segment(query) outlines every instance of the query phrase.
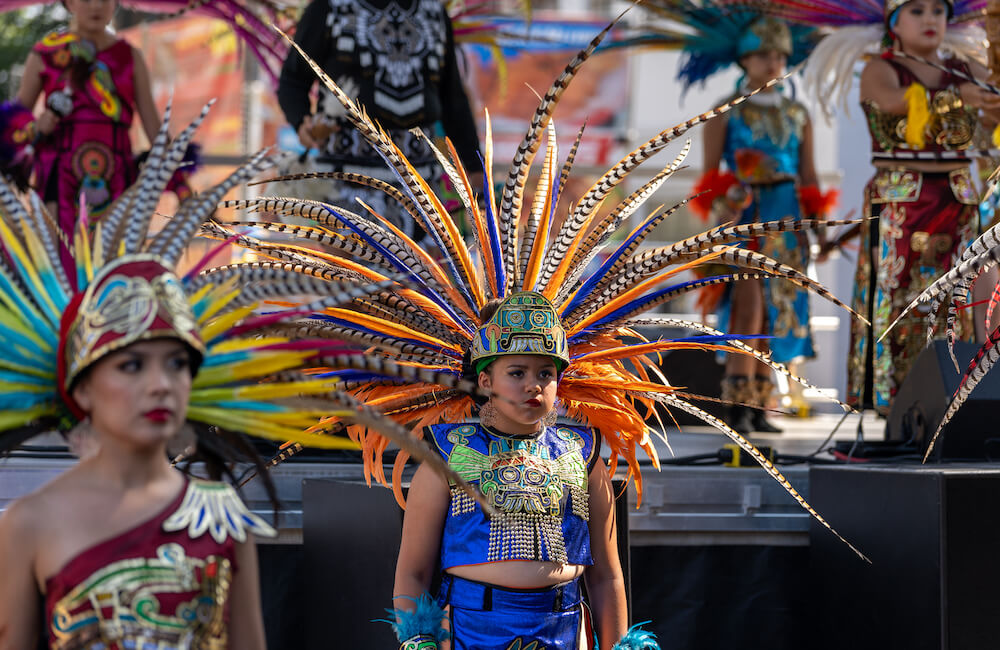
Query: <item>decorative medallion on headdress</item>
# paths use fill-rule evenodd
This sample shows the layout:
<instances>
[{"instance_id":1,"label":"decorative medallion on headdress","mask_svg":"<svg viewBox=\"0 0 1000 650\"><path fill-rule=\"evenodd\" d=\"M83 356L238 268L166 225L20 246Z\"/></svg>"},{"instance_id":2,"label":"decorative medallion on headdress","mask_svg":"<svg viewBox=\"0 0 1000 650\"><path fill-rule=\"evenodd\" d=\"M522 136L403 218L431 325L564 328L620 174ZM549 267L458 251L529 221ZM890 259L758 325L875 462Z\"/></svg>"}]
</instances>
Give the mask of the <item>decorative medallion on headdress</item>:
<instances>
[{"instance_id":1,"label":"decorative medallion on headdress","mask_svg":"<svg viewBox=\"0 0 1000 650\"><path fill-rule=\"evenodd\" d=\"M111 262L89 286L78 303L72 303L61 319L68 322L65 337L65 372L59 383L67 391L82 371L104 356L138 341L164 337L180 338L201 358L205 351L187 296L178 277L152 256L137 255Z\"/></svg>"},{"instance_id":2,"label":"decorative medallion on headdress","mask_svg":"<svg viewBox=\"0 0 1000 650\"><path fill-rule=\"evenodd\" d=\"M744 30L737 44L737 55L741 57L760 52L778 52L790 57L794 53L791 32L787 23L776 18L768 16L764 16L756 19L748 26Z\"/></svg>"},{"instance_id":3,"label":"decorative medallion on headdress","mask_svg":"<svg viewBox=\"0 0 1000 650\"><path fill-rule=\"evenodd\" d=\"M485 361L497 356L519 354L551 356L555 359L559 368L564 369L570 362L566 334L559 320L559 316L549 300L536 291L514 293L499 305L495 313L473 336L470 359L477 369L484 367L476 362Z\"/></svg>"}]
</instances>

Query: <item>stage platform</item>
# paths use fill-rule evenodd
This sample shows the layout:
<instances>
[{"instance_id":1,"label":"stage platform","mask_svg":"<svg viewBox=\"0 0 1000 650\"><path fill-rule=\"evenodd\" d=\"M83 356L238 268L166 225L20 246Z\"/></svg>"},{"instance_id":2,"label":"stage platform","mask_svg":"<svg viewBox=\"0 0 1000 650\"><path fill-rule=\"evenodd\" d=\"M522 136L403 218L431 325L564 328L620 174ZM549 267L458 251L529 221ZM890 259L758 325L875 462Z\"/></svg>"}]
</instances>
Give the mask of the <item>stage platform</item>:
<instances>
[{"instance_id":1,"label":"stage platform","mask_svg":"<svg viewBox=\"0 0 1000 650\"><path fill-rule=\"evenodd\" d=\"M769 413L767 418L784 431L779 434L754 433L748 437L755 445L769 446L782 454L805 456L818 452L817 456L830 459L831 455L822 453L820 446L842 419L842 414L820 414L810 417L795 417ZM685 425L680 428L667 429L667 443L657 439L656 447L661 459L671 458L671 448L674 458L712 452L730 441L726 436L710 426ZM873 411L867 411L863 414L848 414L833 437L834 442L856 439L859 420L866 440L883 440L886 420L877 417Z\"/></svg>"}]
</instances>

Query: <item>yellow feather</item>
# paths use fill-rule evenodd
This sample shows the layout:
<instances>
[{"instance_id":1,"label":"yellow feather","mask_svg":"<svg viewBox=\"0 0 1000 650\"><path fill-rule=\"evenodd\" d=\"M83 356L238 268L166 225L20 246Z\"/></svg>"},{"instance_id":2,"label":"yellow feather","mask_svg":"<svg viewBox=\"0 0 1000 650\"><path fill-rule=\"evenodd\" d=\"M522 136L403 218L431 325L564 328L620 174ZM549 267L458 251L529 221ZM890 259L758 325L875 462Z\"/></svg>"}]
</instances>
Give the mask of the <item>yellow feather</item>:
<instances>
[{"instance_id":1,"label":"yellow feather","mask_svg":"<svg viewBox=\"0 0 1000 650\"><path fill-rule=\"evenodd\" d=\"M230 409L203 407L192 405L188 410L189 419L195 420L276 440L280 442L296 442L308 447L328 449L358 449L358 444L346 438L304 433L305 426L291 426L296 422L306 420L315 421L331 412L298 412L303 417L295 418L293 422L289 422L288 414L282 414L282 420L274 421L265 415L255 412L235 412ZM348 416L353 413L344 411L343 415Z\"/></svg>"},{"instance_id":2,"label":"yellow feather","mask_svg":"<svg viewBox=\"0 0 1000 650\"><path fill-rule=\"evenodd\" d=\"M8 410L0 411L0 430L5 430L26 425L31 423L44 416L53 415L57 412L54 404L42 404L26 410Z\"/></svg>"},{"instance_id":3,"label":"yellow feather","mask_svg":"<svg viewBox=\"0 0 1000 650\"><path fill-rule=\"evenodd\" d=\"M304 360L313 354L312 352L288 351L273 352L269 351L256 354L250 359L230 364L202 369L195 379L194 386L198 388L231 382L237 380L263 376L299 367Z\"/></svg>"},{"instance_id":4,"label":"yellow feather","mask_svg":"<svg viewBox=\"0 0 1000 650\"><path fill-rule=\"evenodd\" d=\"M257 337L235 338L221 341L211 346L211 354L215 355L243 350L252 350L256 348L263 348L266 346L283 343L290 341L291 339L285 336L277 336L273 335L265 337Z\"/></svg>"},{"instance_id":5,"label":"yellow feather","mask_svg":"<svg viewBox=\"0 0 1000 650\"><path fill-rule=\"evenodd\" d=\"M270 383L255 384L236 387L202 388L191 390L191 403L211 402L236 399L243 400L258 400L263 401L308 395L324 394L334 390L338 381L335 377L330 379L308 380L292 382Z\"/></svg>"},{"instance_id":6,"label":"yellow feather","mask_svg":"<svg viewBox=\"0 0 1000 650\"><path fill-rule=\"evenodd\" d=\"M44 350L49 351L50 347L46 343L29 324L24 321L17 313L3 305L0 309L0 323L12 330L16 331L36 343Z\"/></svg>"},{"instance_id":7,"label":"yellow feather","mask_svg":"<svg viewBox=\"0 0 1000 650\"><path fill-rule=\"evenodd\" d=\"M241 320L252 313L258 307L257 302L237 309L235 309L206 323L211 316L205 315L199 320L204 324L202 328L202 339L206 341L210 341L220 334L228 330ZM215 307L221 308L224 304L220 302L216 302L210 308L206 310L206 313L218 311Z\"/></svg>"},{"instance_id":8,"label":"yellow feather","mask_svg":"<svg viewBox=\"0 0 1000 650\"><path fill-rule=\"evenodd\" d=\"M13 233L4 220L0 220L0 234L9 254L21 262L28 282L39 287L44 286L33 263L32 256L25 250L20 241ZM62 313L55 306L46 292L41 290L42 298L54 314ZM24 232L30 248L30 242L37 239L31 228L25 228ZM39 316L48 320L47 314L39 313ZM16 292L23 297L21 293L15 288ZM58 323L53 324L58 328Z\"/></svg>"}]
</instances>

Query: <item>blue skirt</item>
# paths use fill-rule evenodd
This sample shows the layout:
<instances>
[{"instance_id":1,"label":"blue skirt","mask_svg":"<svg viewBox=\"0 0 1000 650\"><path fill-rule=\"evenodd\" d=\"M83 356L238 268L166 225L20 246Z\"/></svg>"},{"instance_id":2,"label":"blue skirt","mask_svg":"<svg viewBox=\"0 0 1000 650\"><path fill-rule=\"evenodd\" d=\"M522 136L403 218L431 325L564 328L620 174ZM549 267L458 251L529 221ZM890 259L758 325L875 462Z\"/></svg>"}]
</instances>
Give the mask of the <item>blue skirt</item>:
<instances>
[{"instance_id":1,"label":"blue skirt","mask_svg":"<svg viewBox=\"0 0 1000 650\"><path fill-rule=\"evenodd\" d=\"M583 601L578 579L549 588L537 589L511 589L468 580L444 574L438 600L442 607L448 606L452 638L452 650L588 650L596 646L589 611Z\"/></svg>"}]
</instances>

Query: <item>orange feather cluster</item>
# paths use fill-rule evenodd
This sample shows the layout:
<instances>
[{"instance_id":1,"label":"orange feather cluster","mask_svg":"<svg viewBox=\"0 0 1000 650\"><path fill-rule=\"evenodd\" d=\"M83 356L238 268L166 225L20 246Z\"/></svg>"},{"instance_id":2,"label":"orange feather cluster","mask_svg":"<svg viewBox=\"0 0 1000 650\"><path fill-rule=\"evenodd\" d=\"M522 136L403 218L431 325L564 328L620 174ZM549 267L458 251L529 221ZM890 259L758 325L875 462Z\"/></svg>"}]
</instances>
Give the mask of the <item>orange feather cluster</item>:
<instances>
[{"instance_id":1,"label":"orange feather cluster","mask_svg":"<svg viewBox=\"0 0 1000 650\"><path fill-rule=\"evenodd\" d=\"M825 192L821 191L818 186L814 185L803 186L798 188L798 192L800 207L804 216L809 218L816 217L824 217L828 215L836 205L839 199L839 191L835 189L830 189Z\"/></svg>"},{"instance_id":2,"label":"orange feather cluster","mask_svg":"<svg viewBox=\"0 0 1000 650\"><path fill-rule=\"evenodd\" d=\"M720 197L724 197L730 188L739 182L735 175L730 172L722 172L717 169L712 169L701 176L694 186L693 191L696 196L690 200L689 204L691 211L704 221L708 221L714 200Z\"/></svg>"}]
</instances>

